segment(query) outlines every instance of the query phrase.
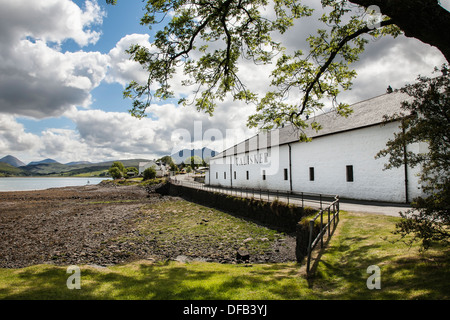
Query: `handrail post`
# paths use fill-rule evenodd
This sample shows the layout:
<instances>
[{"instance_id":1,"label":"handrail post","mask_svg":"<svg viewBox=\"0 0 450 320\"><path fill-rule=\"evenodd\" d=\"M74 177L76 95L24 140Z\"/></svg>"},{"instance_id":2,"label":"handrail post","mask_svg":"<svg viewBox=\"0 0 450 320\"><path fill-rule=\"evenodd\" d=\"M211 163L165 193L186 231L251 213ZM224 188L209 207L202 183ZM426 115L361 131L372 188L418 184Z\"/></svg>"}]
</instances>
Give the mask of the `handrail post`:
<instances>
[{"instance_id":1,"label":"handrail post","mask_svg":"<svg viewBox=\"0 0 450 320\"><path fill-rule=\"evenodd\" d=\"M336 215L337 219L337 222L339 222L339 218L340 206L340 200L339 196L336 196L337 202L337 217Z\"/></svg>"},{"instance_id":2,"label":"handrail post","mask_svg":"<svg viewBox=\"0 0 450 320\"><path fill-rule=\"evenodd\" d=\"M330 233L331 223L330 218L331 210L329 206L328 209L328 237L330 237L331 231Z\"/></svg>"},{"instance_id":3,"label":"handrail post","mask_svg":"<svg viewBox=\"0 0 450 320\"><path fill-rule=\"evenodd\" d=\"M323 210L321 210L320 217L320 232L321 244L321 248L323 248L323 231L322 233L323 229Z\"/></svg>"},{"instance_id":4,"label":"handrail post","mask_svg":"<svg viewBox=\"0 0 450 320\"><path fill-rule=\"evenodd\" d=\"M309 239L307 251L307 256L308 254L307 261L307 273L309 273L310 269L311 252L312 250L311 245L312 247L312 237L314 224L314 220L310 220L309 225Z\"/></svg>"},{"instance_id":5,"label":"handrail post","mask_svg":"<svg viewBox=\"0 0 450 320\"><path fill-rule=\"evenodd\" d=\"M336 201L333 205L333 228L337 227L336 226Z\"/></svg>"}]
</instances>

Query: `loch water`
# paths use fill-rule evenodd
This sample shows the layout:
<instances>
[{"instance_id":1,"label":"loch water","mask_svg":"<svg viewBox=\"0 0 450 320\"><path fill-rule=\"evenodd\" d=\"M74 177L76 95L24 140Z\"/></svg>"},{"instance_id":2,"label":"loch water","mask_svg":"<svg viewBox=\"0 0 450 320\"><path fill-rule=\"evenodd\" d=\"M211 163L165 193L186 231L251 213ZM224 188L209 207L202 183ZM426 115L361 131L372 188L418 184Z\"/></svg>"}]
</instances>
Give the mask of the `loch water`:
<instances>
[{"instance_id":1,"label":"loch water","mask_svg":"<svg viewBox=\"0 0 450 320\"><path fill-rule=\"evenodd\" d=\"M94 185L99 183L104 180L108 180L108 178L86 177L0 177L0 192L11 191L22 191L43 190L51 188L57 188L64 187L77 186Z\"/></svg>"}]
</instances>

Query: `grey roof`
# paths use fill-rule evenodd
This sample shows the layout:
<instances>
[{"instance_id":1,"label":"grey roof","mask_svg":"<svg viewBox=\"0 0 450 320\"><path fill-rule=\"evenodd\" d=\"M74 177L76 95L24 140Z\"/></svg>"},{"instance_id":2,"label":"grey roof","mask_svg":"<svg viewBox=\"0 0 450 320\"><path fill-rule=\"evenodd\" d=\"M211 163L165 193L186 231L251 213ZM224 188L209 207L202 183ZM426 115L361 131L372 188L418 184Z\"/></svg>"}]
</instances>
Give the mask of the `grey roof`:
<instances>
[{"instance_id":1,"label":"grey roof","mask_svg":"<svg viewBox=\"0 0 450 320\"><path fill-rule=\"evenodd\" d=\"M316 121L321 125L322 129L317 131L308 127L302 131L309 137L313 138L375 125L381 124L384 120L385 115L391 116L401 112L401 103L406 100L410 100L412 98L405 93L393 92L362 101L351 105L353 113L346 118L339 115L333 111L321 114L309 119L309 123ZM265 148L269 146L281 145L289 143L298 142L301 132L291 124L287 126L267 132L262 132L257 135L242 142L220 153L211 159L223 157L225 155L231 155L248 151ZM276 137L278 135L278 139L271 137Z\"/></svg>"}]
</instances>

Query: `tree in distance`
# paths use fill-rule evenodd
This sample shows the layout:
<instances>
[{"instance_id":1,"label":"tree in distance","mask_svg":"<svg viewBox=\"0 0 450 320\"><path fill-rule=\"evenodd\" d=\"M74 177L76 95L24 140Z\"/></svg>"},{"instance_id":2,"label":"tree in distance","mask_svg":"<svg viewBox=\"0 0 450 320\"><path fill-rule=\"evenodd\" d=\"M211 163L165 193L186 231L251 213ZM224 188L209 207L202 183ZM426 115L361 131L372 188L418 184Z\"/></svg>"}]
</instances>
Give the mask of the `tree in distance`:
<instances>
[{"instance_id":1,"label":"tree in distance","mask_svg":"<svg viewBox=\"0 0 450 320\"><path fill-rule=\"evenodd\" d=\"M143 179L144 181L154 179L156 178L156 171L153 167L149 167L143 171Z\"/></svg>"},{"instance_id":2,"label":"tree in distance","mask_svg":"<svg viewBox=\"0 0 450 320\"><path fill-rule=\"evenodd\" d=\"M122 162L116 161L117 162L113 162L113 163L109 169L109 172L111 176L114 179L120 179L124 177L125 168Z\"/></svg>"},{"instance_id":3,"label":"tree in distance","mask_svg":"<svg viewBox=\"0 0 450 320\"><path fill-rule=\"evenodd\" d=\"M172 157L168 155L166 156L164 156L158 160L165 164L170 166L170 170L175 172L179 171L179 169L177 165L175 163Z\"/></svg>"},{"instance_id":4,"label":"tree in distance","mask_svg":"<svg viewBox=\"0 0 450 320\"><path fill-rule=\"evenodd\" d=\"M198 156L192 156L185 159L184 163L186 166L190 166L191 170L193 168L197 168L202 165L204 164L204 163L203 159Z\"/></svg>"},{"instance_id":5,"label":"tree in distance","mask_svg":"<svg viewBox=\"0 0 450 320\"><path fill-rule=\"evenodd\" d=\"M109 169L109 173L113 179L121 179L123 177L123 173L119 170L120 169L116 167L112 167Z\"/></svg>"},{"instance_id":6,"label":"tree in distance","mask_svg":"<svg viewBox=\"0 0 450 320\"><path fill-rule=\"evenodd\" d=\"M135 174L133 175L137 175L139 174L139 170L135 167L127 167L126 169L125 167L124 173L128 174L129 173L131 172Z\"/></svg>"}]
</instances>

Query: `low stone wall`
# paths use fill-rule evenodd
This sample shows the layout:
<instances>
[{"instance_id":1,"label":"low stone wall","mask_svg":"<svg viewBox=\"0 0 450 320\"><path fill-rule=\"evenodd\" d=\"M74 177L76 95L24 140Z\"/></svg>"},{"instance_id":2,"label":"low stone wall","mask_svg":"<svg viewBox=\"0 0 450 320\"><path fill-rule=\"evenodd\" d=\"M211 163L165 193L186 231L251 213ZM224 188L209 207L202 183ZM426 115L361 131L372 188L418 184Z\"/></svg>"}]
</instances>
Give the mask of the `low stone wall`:
<instances>
[{"instance_id":1,"label":"low stone wall","mask_svg":"<svg viewBox=\"0 0 450 320\"><path fill-rule=\"evenodd\" d=\"M296 258L299 263L308 255L309 235L309 222L313 216L304 216L296 225L296 232L295 230L296 236ZM316 220L313 230L312 239L316 238L320 231L320 224L318 220Z\"/></svg>"}]
</instances>

